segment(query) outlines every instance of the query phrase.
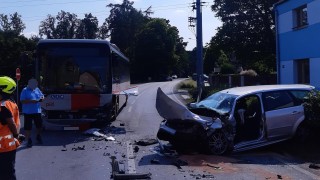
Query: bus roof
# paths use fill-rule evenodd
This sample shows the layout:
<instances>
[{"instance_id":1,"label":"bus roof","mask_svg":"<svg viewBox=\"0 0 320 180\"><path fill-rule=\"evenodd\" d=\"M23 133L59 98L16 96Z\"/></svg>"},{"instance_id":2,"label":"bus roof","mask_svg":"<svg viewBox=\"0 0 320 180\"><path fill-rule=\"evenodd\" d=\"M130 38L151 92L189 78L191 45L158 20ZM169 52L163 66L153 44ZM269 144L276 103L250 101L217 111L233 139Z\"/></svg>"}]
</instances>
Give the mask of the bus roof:
<instances>
[{"instance_id":1,"label":"bus roof","mask_svg":"<svg viewBox=\"0 0 320 180\"><path fill-rule=\"evenodd\" d=\"M120 51L120 49L114 44L113 44L106 40L90 39L43 39L38 42L38 45L43 44L66 43L81 43L104 44L108 45L110 47L111 51L115 52L123 58L128 61L130 60Z\"/></svg>"}]
</instances>

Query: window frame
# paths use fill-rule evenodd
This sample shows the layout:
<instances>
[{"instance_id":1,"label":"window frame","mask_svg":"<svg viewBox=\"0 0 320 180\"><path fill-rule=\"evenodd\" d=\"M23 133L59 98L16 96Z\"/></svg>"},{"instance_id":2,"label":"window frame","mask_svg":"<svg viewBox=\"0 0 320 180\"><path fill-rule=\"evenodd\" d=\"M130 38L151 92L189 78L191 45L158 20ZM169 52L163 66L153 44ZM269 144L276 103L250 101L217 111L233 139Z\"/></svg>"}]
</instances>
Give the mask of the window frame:
<instances>
[{"instance_id":1,"label":"window frame","mask_svg":"<svg viewBox=\"0 0 320 180\"><path fill-rule=\"evenodd\" d=\"M262 94L262 98L264 110L264 112L267 112L277 110L288 108L295 107L297 103L295 98L293 97L289 91L290 90L276 90L274 91L263 92ZM285 93L287 97L289 97L291 101L292 102L290 102L286 104L284 104L280 106L275 106L271 108L267 107L269 106L267 103L267 99L266 101L267 95L270 93ZM275 99L274 103L279 101L277 101ZM292 105L287 105L291 103L292 103ZM271 104L273 104L272 102Z\"/></svg>"},{"instance_id":2,"label":"window frame","mask_svg":"<svg viewBox=\"0 0 320 180\"><path fill-rule=\"evenodd\" d=\"M298 29L303 28L307 26L308 26L309 22L308 24L308 8L306 3L305 5L303 5L299 7L294 9L293 12L293 18L294 16L293 21L294 19L293 26L294 26L293 29Z\"/></svg>"}]
</instances>

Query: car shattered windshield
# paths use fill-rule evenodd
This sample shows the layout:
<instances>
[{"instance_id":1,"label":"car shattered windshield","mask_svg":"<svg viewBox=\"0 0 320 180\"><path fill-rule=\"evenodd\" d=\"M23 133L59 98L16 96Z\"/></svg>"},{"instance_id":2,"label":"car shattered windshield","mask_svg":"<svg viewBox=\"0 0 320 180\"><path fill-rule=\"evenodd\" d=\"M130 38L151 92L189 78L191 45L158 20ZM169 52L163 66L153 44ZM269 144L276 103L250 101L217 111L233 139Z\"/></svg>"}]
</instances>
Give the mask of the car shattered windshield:
<instances>
[{"instance_id":1,"label":"car shattered windshield","mask_svg":"<svg viewBox=\"0 0 320 180\"><path fill-rule=\"evenodd\" d=\"M236 95L233 95L225 93L218 92L214 94L196 104L196 107L199 108L206 108L211 109L223 114L230 112L233 106L234 102L237 97Z\"/></svg>"}]
</instances>

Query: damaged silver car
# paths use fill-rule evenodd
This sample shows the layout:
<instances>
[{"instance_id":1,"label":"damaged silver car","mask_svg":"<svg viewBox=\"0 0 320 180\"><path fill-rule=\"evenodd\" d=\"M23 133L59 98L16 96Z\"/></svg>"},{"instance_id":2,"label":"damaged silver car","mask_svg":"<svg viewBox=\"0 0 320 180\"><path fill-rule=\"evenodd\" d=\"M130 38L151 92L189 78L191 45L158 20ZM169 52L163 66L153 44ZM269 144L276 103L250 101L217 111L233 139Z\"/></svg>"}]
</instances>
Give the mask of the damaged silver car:
<instances>
[{"instance_id":1,"label":"damaged silver car","mask_svg":"<svg viewBox=\"0 0 320 180\"><path fill-rule=\"evenodd\" d=\"M315 87L307 85L260 85L258 86L251 86L230 88L216 93L203 100L198 103L192 103L189 108L172 100L158 88L156 106L159 113L164 119L160 126L157 136L160 140L168 141L174 146L182 146L186 144L203 147L211 153L219 155L231 151L236 152L255 148L275 143L289 139L303 129L304 113L303 100Z\"/></svg>"}]
</instances>

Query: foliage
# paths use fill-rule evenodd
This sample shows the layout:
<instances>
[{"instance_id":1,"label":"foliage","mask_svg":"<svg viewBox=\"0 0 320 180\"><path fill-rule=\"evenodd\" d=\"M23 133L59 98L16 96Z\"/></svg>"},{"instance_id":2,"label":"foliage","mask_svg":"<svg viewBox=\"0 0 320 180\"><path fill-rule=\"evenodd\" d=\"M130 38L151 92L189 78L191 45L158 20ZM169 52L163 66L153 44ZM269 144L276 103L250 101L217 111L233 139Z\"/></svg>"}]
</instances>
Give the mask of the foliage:
<instances>
[{"instance_id":1,"label":"foliage","mask_svg":"<svg viewBox=\"0 0 320 180\"><path fill-rule=\"evenodd\" d=\"M204 62L204 73L207 74L211 74L215 67L219 66L218 65L217 61L220 55L221 51L218 46L214 46L214 45L209 44L205 47Z\"/></svg>"},{"instance_id":2,"label":"foliage","mask_svg":"<svg viewBox=\"0 0 320 180\"><path fill-rule=\"evenodd\" d=\"M5 14L0 14L0 31L7 32L11 32L15 34L16 35L20 35L25 28L26 28L24 23L23 23L21 19L21 15L19 15L16 11L14 14L10 14L9 16L11 17L8 17L8 15L4 15Z\"/></svg>"},{"instance_id":3,"label":"foliage","mask_svg":"<svg viewBox=\"0 0 320 180\"><path fill-rule=\"evenodd\" d=\"M196 88L197 84L196 81L189 79L187 80L181 81L178 85L178 89L192 89Z\"/></svg>"},{"instance_id":4,"label":"foliage","mask_svg":"<svg viewBox=\"0 0 320 180\"><path fill-rule=\"evenodd\" d=\"M36 42L25 37L21 35L17 35L16 32L11 31L5 32L0 31L0 50L1 48L0 55L0 70L1 74L0 75L5 75L9 76L13 78L15 77L15 70L16 68L21 66L21 53L27 51L32 52L35 48ZM27 71L23 70L21 70L22 78L21 76L21 81L25 81L25 78L31 78L27 76L28 72L34 72L29 69Z\"/></svg>"},{"instance_id":5,"label":"foliage","mask_svg":"<svg viewBox=\"0 0 320 180\"><path fill-rule=\"evenodd\" d=\"M221 69L220 73L223 74L234 74L235 73L235 69L234 65L233 65L230 63L226 63L221 65Z\"/></svg>"},{"instance_id":6,"label":"foliage","mask_svg":"<svg viewBox=\"0 0 320 180\"><path fill-rule=\"evenodd\" d=\"M253 65L252 68L257 70L259 73L260 74L267 74L274 73L276 69L276 65L274 56L272 55L265 55L264 57L261 57L258 59L256 61Z\"/></svg>"},{"instance_id":7,"label":"foliage","mask_svg":"<svg viewBox=\"0 0 320 180\"><path fill-rule=\"evenodd\" d=\"M235 69L234 65L230 62L228 57L227 56L224 52L225 51L220 50L220 56L218 58L215 66L218 67L222 68L221 69L220 73L223 74L233 74L235 73Z\"/></svg>"},{"instance_id":8,"label":"foliage","mask_svg":"<svg viewBox=\"0 0 320 180\"><path fill-rule=\"evenodd\" d=\"M175 49L177 44L178 35L178 31L176 27L171 27L168 20L162 19L158 19L156 18L149 21L137 36L136 49L135 48L136 55L135 60L136 64L133 67L135 71L136 75L139 79L143 79L145 77L150 77L155 80L159 80L159 77L168 75L172 73L173 66L176 64L179 58L175 53Z\"/></svg>"},{"instance_id":9,"label":"foliage","mask_svg":"<svg viewBox=\"0 0 320 180\"><path fill-rule=\"evenodd\" d=\"M148 16L153 13L150 6L146 11L142 12L137 10L133 7L134 2L128 0L124 0L121 4L110 4L106 6L111 8L109 16L104 23L101 30L107 32L107 36L110 37L112 43L115 43L120 49L123 52L129 57L131 65L131 78L134 80L144 80L148 77L150 77L154 80L173 74L177 74L181 77L188 75L189 63L188 55L185 49L187 43L183 41L183 38L179 37L177 28L170 25L169 21L163 19L151 18Z\"/></svg>"},{"instance_id":10,"label":"foliage","mask_svg":"<svg viewBox=\"0 0 320 180\"><path fill-rule=\"evenodd\" d=\"M101 36L99 33L100 28L98 26L98 21L96 17L95 17L90 13L84 15L86 16L82 19L78 19L76 14L68 12L62 11L55 16L55 17L49 14L45 20L41 21L39 29L39 33L40 37L44 36L48 39L71 39L75 38L82 39L94 39Z\"/></svg>"},{"instance_id":11,"label":"foliage","mask_svg":"<svg viewBox=\"0 0 320 180\"><path fill-rule=\"evenodd\" d=\"M304 103L304 107L306 119L309 125L314 128L320 128L320 91L316 90L312 91L314 92L309 93Z\"/></svg>"},{"instance_id":12,"label":"foliage","mask_svg":"<svg viewBox=\"0 0 320 180\"><path fill-rule=\"evenodd\" d=\"M223 64L228 64L229 62L227 55L223 52L225 51L220 50L220 55L217 60L216 66L219 67L223 66Z\"/></svg>"},{"instance_id":13,"label":"foliage","mask_svg":"<svg viewBox=\"0 0 320 180\"><path fill-rule=\"evenodd\" d=\"M176 41L175 54L177 57L176 65L175 63L173 69L173 74L178 74L179 77L187 77L188 73L189 73L188 68L190 64L188 57L188 54L186 50L185 49L187 45L187 42L184 42L182 37L178 37Z\"/></svg>"},{"instance_id":14,"label":"foliage","mask_svg":"<svg viewBox=\"0 0 320 180\"><path fill-rule=\"evenodd\" d=\"M196 65L197 67L196 63L197 57L196 48L195 48L191 51L186 52L188 53L188 59L189 65L188 69L187 69L189 73L188 74L188 75L192 75L192 74L197 72L196 69ZM206 66L205 65L204 63L204 70ZM206 61L203 62L206 63Z\"/></svg>"},{"instance_id":15,"label":"foliage","mask_svg":"<svg viewBox=\"0 0 320 180\"><path fill-rule=\"evenodd\" d=\"M261 64L266 68L258 69L258 72L267 70L269 72L274 71L275 65L275 38L274 19L272 10L273 4L278 0L262 0L242 1L238 0L234 1L226 0L214 0L214 5L212 5L212 10L216 12L216 16L220 18L223 23L221 27L219 27L216 35L212 39L209 46L217 46L228 54L234 53L235 57L244 68L255 68L251 66L258 61Z\"/></svg>"},{"instance_id":16,"label":"foliage","mask_svg":"<svg viewBox=\"0 0 320 180\"><path fill-rule=\"evenodd\" d=\"M112 43L116 44L120 49L123 52L132 59L134 53L132 52L134 47L135 39L136 34L140 31L145 24L149 17L144 16L142 12L137 10L133 7L133 3L128 0L123 0L122 4L110 4L106 7L111 8L109 17L104 22L105 27L101 29L107 33L107 37L110 37Z\"/></svg>"},{"instance_id":17,"label":"foliage","mask_svg":"<svg viewBox=\"0 0 320 180\"><path fill-rule=\"evenodd\" d=\"M85 18L79 21L79 25L76 31L76 38L81 39L96 39L98 35L97 33L99 29L98 26L98 21L97 17L94 17L90 12L89 14L85 14Z\"/></svg>"}]
</instances>

